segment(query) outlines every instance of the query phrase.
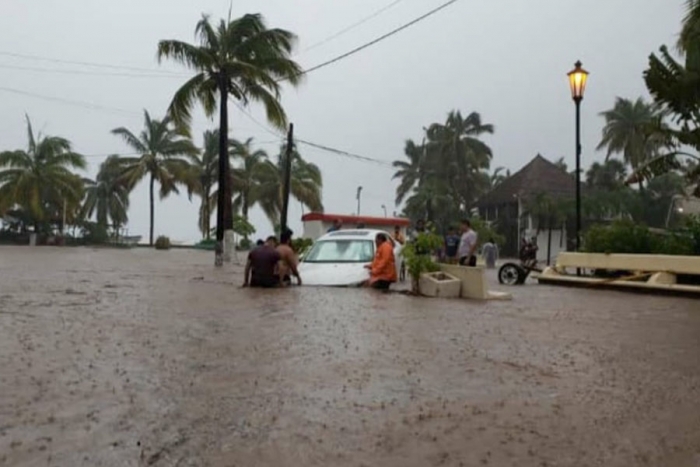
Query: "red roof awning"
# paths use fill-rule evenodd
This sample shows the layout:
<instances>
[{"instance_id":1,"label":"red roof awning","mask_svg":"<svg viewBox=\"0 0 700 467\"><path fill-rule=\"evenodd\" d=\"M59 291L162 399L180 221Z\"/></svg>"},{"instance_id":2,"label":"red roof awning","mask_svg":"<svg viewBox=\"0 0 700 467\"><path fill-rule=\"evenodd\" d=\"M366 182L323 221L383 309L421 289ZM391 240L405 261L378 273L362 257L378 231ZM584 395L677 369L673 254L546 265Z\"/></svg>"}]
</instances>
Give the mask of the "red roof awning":
<instances>
[{"instance_id":1,"label":"red roof awning","mask_svg":"<svg viewBox=\"0 0 700 467\"><path fill-rule=\"evenodd\" d=\"M333 223L335 220L339 220L344 224L356 225L361 223L366 225L383 226L395 226L408 227L410 224L410 220L406 218L384 217L355 216L349 215L341 215L311 212L302 216L302 221L320 221L329 223Z\"/></svg>"}]
</instances>

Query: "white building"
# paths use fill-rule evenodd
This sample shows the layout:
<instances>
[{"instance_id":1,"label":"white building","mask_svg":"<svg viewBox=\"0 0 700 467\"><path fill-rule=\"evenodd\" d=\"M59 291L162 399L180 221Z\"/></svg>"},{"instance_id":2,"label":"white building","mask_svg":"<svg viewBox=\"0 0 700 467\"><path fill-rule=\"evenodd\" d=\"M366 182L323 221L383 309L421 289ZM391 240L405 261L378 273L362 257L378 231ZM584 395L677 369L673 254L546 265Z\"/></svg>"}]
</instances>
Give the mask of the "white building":
<instances>
[{"instance_id":1,"label":"white building","mask_svg":"<svg viewBox=\"0 0 700 467\"><path fill-rule=\"evenodd\" d=\"M303 237L315 240L325 234L333 225L336 220L341 221L343 229L353 229L362 226L363 228L372 229L383 230L392 235L398 225L403 236L406 237L406 230L410 225L410 220L405 218L383 217L354 216L350 215L342 215L312 212L302 216L303 228Z\"/></svg>"}]
</instances>

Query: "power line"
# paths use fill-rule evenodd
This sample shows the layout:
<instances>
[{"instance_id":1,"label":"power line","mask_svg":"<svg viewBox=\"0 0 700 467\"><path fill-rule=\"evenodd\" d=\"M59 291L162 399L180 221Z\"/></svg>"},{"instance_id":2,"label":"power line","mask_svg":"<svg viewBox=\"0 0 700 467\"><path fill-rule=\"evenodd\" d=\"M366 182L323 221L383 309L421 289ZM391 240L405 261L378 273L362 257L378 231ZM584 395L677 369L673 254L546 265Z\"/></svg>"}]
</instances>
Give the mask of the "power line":
<instances>
[{"instance_id":1,"label":"power line","mask_svg":"<svg viewBox=\"0 0 700 467\"><path fill-rule=\"evenodd\" d=\"M164 78L171 79L175 78L179 79L190 75L182 74L156 74L113 72L90 71L70 69L58 69L22 66L18 65L0 64L0 68L7 69L27 71L49 73L54 73L74 75L105 76L130 77L141 78Z\"/></svg>"},{"instance_id":2,"label":"power line","mask_svg":"<svg viewBox=\"0 0 700 467\"><path fill-rule=\"evenodd\" d=\"M306 52L313 49L325 44L339 37L357 27L378 16L384 12L390 9L403 1L404 0L394 0L393 2L377 10L373 13L354 23L344 28L332 35L320 41L319 41L304 49L303 52Z\"/></svg>"},{"instance_id":3,"label":"power line","mask_svg":"<svg viewBox=\"0 0 700 467\"><path fill-rule=\"evenodd\" d=\"M93 110L99 110L103 111L114 112L131 115L141 115L141 113L117 108L108 107L83 101L73 100L49 96L44 95L7 87L0 87L0 91L2 91L36 98L51 101L62 103L69 105L77 106Z\"/></svg>"},{"instance_id":4,"label":"power line","mask_svg":"<svg viewBox=\"0 0 700 467\"><path fill-rule=\"evenodd\" d=\"M392 163L382 160L356 154L341 150L317 143L310 142L299 138L295 138L295 141L306 145L318 149L338 155L355 159L360 161L373 163L388 167L393 167ZM256 119L243 107L235 101L231 100L238 109L254 123L267 132L282 139L284 136L281 132L277 133Z\"/></svg>"},{"instance_id":5,"label":"power line","mask_svg":"<svg viewBox=\"0 0 700 467\"><path fill-rule=\"evenodd\" d=\"M134 72L149 73L148 77L177 77L190 76L183 73L162 70L80 61L56 59L42 56L22 54L4 51L0 51L0 55L26 59L65 64L70 64L100 68L122 70L129 70ZM455 3L460 0L450 0L413 20L373 40L336 57L309 68L300 72L298 76L304 75L328 66L351 56L384 40L410 27ZM395 0L395 1L360 21L340 31L334 35L310 47L315 47L329 41L369 20L404 0ZM25 67L9 65L0 65L0 67L29 70L34 71L79 74L109 75L105 73L86 72L81 70L60 70ZM142 75L120 74L114 72L113 76L143 77ZM284 78L277 82L285 81Z\"/></svg>"},{"instance_id":6,"label":"power line","mask_svg":"<svg viewBox=\"0 0 700 467\"><path fill-rule=\"evenodd\" d=\"M114 65L102 63L58 59L47 57L10 52L4 51L0 51L0 55L24 59L64 64L68 64L92 67L99 68L128 70L136 72L141 72L161 74L171 74L176 75L180 73L159 69L152 69L119 65Z\"/></svg>"},{"instance_id":7,"label":"power line","mask_svg":"<svg viewBox=\"0 0 700 467\"><path fill-rule=\"evenodd\" d=\"M460 0L450 0L445 3L417 18L381 36L367 43L349 51L332 59L300 72L298 76L304 75L320 69L342 60L376 44L421 21L431 16Z\"/></svg>"},{"instance_id":8,"label":"power line","mask_svg":"<svg viewBox=\"0 0 700 467\"><path fill-rule=\"evenodd\" d=\"M328 152L334 153L334 154L350 158L361 161L366 162L374 163L386 167L391 168L392 164L387 161L373 158L352 153L316 143L311 142L297 138L295 138L295 142L296 141L305 145Z\"/></svg>"}]
</instances>

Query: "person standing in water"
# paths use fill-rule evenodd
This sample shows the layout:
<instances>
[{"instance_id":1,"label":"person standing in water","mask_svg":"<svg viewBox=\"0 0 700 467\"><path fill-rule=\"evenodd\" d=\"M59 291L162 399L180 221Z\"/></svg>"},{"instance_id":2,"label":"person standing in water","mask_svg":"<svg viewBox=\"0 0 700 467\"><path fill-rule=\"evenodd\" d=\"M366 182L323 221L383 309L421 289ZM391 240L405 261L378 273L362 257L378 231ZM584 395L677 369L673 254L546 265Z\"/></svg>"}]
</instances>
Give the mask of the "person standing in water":
<instances>
[{"instance_id":1,"label":"person standing in water","mask_svg":"<svg viewBox=\"0 0 700 467\"><path fill-rule=\"evenodd\" d=\"M498 247L495 242L493 238L489 238L488 242L485 243L482 247L482 255L485 261L487 268L491 269L495 268L498 258L499 254Z\"/></svg>"},{"instance_id":2,"label":"person standing in water","mask_svg":"<svg viewBox=\"0 0 700 467\"><path fill-rule=\"evenodd\" d=\"M281 258L280 254L276 251L277 241L275 236L270 236L264 244L253 249L248 255L244 273L244 282L243 287L253 287L270 288L277 287L280 283L277 268L278 263Z\"/></svg>"},{"instance_id":3,"label":"person standing in water","mask_svg":"<svg viewBox=\"0 0 700 467\"><path fill-rule=\"evenodd\" d=\"M298 264L297 256L292 247L292 231L288 229L280 236L280 245L276 248L280 256L280 260L278 266L278 272L280 279L280 283L284 286L291 285L291 276L293 275L297 281L297 285L301 285L302 281L297 268Z\"/></svg>"}]
</instances>

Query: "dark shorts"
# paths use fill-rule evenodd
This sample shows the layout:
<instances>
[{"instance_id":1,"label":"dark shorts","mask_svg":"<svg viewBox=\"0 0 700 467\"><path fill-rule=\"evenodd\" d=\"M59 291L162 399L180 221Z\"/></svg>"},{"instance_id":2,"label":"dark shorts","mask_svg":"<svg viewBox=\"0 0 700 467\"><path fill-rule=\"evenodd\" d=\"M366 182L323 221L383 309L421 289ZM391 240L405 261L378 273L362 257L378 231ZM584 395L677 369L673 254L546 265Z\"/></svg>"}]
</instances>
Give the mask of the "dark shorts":
<instances>
[{"instance_id":1,"label":"dark shorts","mask_svg":"<svg viewBox=\"0 0 700 467\"><path fill-rule=\"evenodd\" d=\"M372 288L380 290L387 290L390 288L391 282L383 280L378 280L371 284Z\"/></svg>"},{"instance_id":2,"label":"dark shorts","mask_svg":"<svg viewBox=\"0 0 700 467\"><path fill-rule=\"evenodd\" d=\"M275 276L271 278L259 278L253 277L251 280L250 287L269 288L273 288L279 285L279 276Z\"/></svg>"},{"instance_id":3,"label":"dark shorts","mask_svg":"<svg viewBox=\"0 0 700 467\"><path fill-rule=\"evenodd\" d=\"M464 266L475 267L477 262L477 260L476 256L472 255L473 256L464 257L460 258L459 263L460 265Z\"/></svg>"}]
</instances>

